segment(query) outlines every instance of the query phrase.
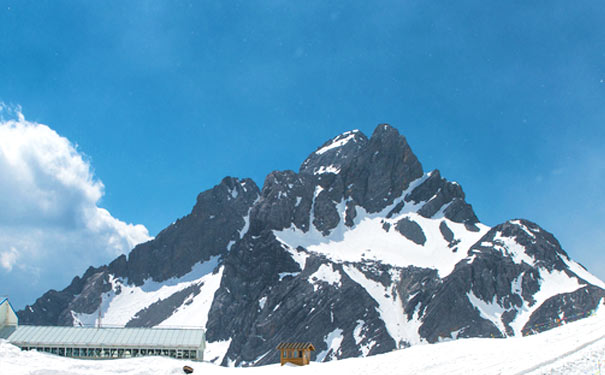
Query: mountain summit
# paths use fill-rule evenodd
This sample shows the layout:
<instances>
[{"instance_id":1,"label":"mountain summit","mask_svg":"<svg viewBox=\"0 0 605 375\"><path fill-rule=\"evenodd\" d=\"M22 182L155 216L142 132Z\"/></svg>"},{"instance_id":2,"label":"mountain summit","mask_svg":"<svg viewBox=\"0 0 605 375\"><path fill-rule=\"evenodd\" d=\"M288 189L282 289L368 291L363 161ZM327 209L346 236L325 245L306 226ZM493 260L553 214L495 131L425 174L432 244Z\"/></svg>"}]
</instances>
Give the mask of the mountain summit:
<instances>
[{"instance_id":1,"label":"mountain summit","mask_svg":"<svg viewBox=\"0 0 605 375\"><path fill-rule=\"evenodd\" d=\"M393 127L381 123L369 138L359 131L348 131L324 143L303 162L297 174L291 170L270 172L260 190L252 180L227 177L215 187L200 194L191 213L167 227L153 240L135 247L127 257L123 255L104 267L90 268L61 292L52 290L18 313L23 324L93 325L101 314L102 324L129 326L205 326L208 343L205 358L224 365L244 366L279 362L275 346L282 341L314 342L317 361L382 353L416 344L468 337L501 337L522 335L545 329L561 319L574 320L595 308L605 295L605 284L569 257L553 235L526 219L511 220L491 228L480 223L459 184L445 180L437 169L426 173L404 137Z\"/></svg>"}]
</instances>

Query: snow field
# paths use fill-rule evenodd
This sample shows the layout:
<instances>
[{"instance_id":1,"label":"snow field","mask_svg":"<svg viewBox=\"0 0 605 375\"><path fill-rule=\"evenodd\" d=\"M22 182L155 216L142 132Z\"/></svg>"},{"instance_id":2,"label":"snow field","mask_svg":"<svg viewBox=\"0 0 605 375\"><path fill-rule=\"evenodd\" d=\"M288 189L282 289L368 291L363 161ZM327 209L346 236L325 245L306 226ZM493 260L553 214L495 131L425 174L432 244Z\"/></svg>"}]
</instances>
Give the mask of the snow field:
<instances>
[{"instance_id":1,"label":"snow field","mask_svg":"<svg viewBox=\"0 0 605 375\"><path fill-rule=\"evenodd\" d=\"M401 212L389 219L385 219L388 213L412 191L432 174L428 173L412 182L406 191L390 205L378 213L369 214L361 207L356 207L356 214L353 227L347 227L344 222L347 201L341 201L335 206L340 216L340 222L326 237L312 225L306 233L294 226L274 232L275 237L288 248L295 248L301 246L309 251L321 254L336 262L360 262L365 260L378 261L400 267L412 265L419 267L436 269L442 278L450 274L457 263L467 256L468 249L480 239L490 228L482 224L477 224L478 232L468 231L463 224L452 222L443 216L444 207L431 218L426 218L416 213L423 203L406 202ZM404 218L414 221L422 227L426 240L425 245L420 245L408 239L395 229L396 222ZM452 231L455 239L461 241L455 246L459 249L454 252L439 230L439 225L444 220ZM318 186L315 192L315 198L320 193L322 188ZM388 231L383 228L385 224L392 226ZM312 208L310 222L314 220Z\"/></svg>"},{"instance_id":2,"label":"snow field","mask_svg":"<svg viewBox=\"0 0 605 375\"><path fill-rule=\"evenodd\" d=\"M602 305L600 310L593 316L532 336L501 339L463 339L434 344L418 345L405 349L365 358L354 358L322 363L315 362L308 366L302 367L273 365L247 368L225 368L207 362L201 363L158 357L94 361L64 358L44 353L24 352L4 341L0 341L0 375L46 374L53 375L94 375L117 374L129 375L150 374L182 374L183 365L191 365L197 373L208 373L220 375L280 375L286 373L305 375L331 375L343 373L361 375L389 374L458 375L478 374L483 375L493 374L528 375L563 374L569 375L584 374L597 374L599 362L605 363L605 309ZM339 332L333 332L332 343L339 340Z\"/></svg>"},{"instance_id":3,"label":"snow field","mask_svg":"<svg viewBox=\"0 0 605 375\"><path fill-rule=\"evenodd\" d=\"M121 279L116 279L110 276L110 282L112 286L112 290L102 295L102 300L100 308L101 312L102 324L108 326L123 326L134 317L136 313L156 302L165 299L186 288L195 284L202 284L200 293L194 297L188 297L189 304L185 304L159 326L175 326L184 327L188 326L205 327L209 306L204 305L211 303L215 292L219 285L222 273L222 269L216 274L211 273L218 264L218 257L212 257L210 260L196 264L189 273L179 278L174 278L160 283L149 280L140 286L136 286L123 283ZM95 312L88 314L71 312L75 322L74 325L93 326L98 322L99 308Z\"/></svg>"}]
</instances>

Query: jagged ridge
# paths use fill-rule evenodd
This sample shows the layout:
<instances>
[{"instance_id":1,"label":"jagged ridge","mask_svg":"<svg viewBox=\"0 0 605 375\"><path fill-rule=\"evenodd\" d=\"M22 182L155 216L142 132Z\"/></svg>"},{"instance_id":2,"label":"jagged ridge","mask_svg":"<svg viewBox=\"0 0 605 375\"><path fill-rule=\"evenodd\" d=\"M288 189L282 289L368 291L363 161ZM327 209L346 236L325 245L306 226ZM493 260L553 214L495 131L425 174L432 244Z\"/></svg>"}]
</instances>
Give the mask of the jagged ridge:
<instances>
[{"instance_id":1,"label":"jagged ridge","mask_svg":"<svg viewBox=\"0 0 605 375\"><path fill-rule=\"evenodd\" d=\"M253 181L228 178L212 189L200 194L191 213L162 231L154 240L136 247L128 256L121 256L107 266L92 268L61 292L50 291L18 314L23 323L68 325L94 323L100 308L104 324L137 325L192 325L206 327L209 344L206 357L224 365L247 365L277 362L274 348L279 341L296 340L314 342L319 360L371 355L415 344L462 337L498 337L525 334L565 316L571 317L594 308L604 295L605 285L568 257L552 234L525 220L515 220L490 228L480 223L459 184L445 180L437 170L425 173L404 137L388 124L379 125L369 139L359 131L346 132L323 144L304 161L298 171L275 171L268 175L260 192Z\"/></svg>"}]
</instances>

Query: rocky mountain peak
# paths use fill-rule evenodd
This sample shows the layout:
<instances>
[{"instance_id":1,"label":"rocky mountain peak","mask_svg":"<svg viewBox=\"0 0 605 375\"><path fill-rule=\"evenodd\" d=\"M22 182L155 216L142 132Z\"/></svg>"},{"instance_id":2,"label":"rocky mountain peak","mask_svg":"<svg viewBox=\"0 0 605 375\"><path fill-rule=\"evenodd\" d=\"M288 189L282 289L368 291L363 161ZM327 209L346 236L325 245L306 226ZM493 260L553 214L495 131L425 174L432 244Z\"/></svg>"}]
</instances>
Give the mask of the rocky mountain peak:
<instances>
[{"instance_id":1,"label":"rocky mountain peak","mask_svg":"<svg viewBox=\"0 0 605 375\"><path fill-rule=\"evenodd\" d=\"M230 242L234 242L240 239L240 232L246 225L245 219L254 203L261 193L253 180L226 177L218 185L198 195L195 205L189 215L177 220L159 233L153 241L138 245L130 252L126 264L120 264L120 272L115 271L117 276L124 277L137 285L141 285L146 279L150 278L158 282L174 277L179 277L189 272L194 264L225 253Z\"/></svg>"},{"instance_id":2,"label":"rocky mountain peak","mask_svg":"<svg viewBox=\"0 0 605 375\"><path fill-rule=\"evenodd\" d=\"M457 223L464 223L472 230L475 224L479 222L470 204L466 203L465 196L461 186L457 183L448 181L441 177L439 170L434 170L428 173L428 177L416 188L405 197L405 200L412 203L425 202L418 212L421 215L427 218L431 218L441 210L445 217Z\"/></svg>"},{"instance_id":3,"label":"rocky mountain peak","mask_svg":"<svg viewBox=\"0 0 605 375\"><path fill-rule=\"evenodd\" d=\"M324 143L303 162L298 173L291 170L269 172L261 191L252 180L227 177L212 188L199 194L191 212L159 233L155 239L135 247L128 256L121 255L107 266L89 268L81 278L75 277L70 286L59 292L51 290L18 314L22 321L31 324L92 324L100 312L105 323L130 326L186 325L206 327L208 360L225 365L246 366L278 362L274 349L279 341L313 341L316 361L372 355L417 344L464 337L500 337L526 334L540 329L564 316L573 319L597 307L605 296L605 284L568 257L554 236L530 221L515 219L490 228L480 223L459 184L446 180L437 169L426 174L404 136L388 124L380 124L369 138L359 131L346 132Z\"/></svg>"},{"instance_id":4,"label":"rocky mountain peak","mask_svg":"<svg viewBox=\"0 0 605 375\"><path fill-rule=\"evenodd\" d=\"M367 144L368 140L366 136L358 130L354 130L345 132L324 143L324 144L308 156L306 160L300 165L299 173L313 175L327 173L338 173L342 168L347 166L357 157Z\"/></svg>"},{"instance_id":5,"label":"rocky mountain peak","mask_svg":"<svg viewBox=\"0 0 605 375\"><path fill-rule=\"evenodd\" d=\"M350 196L361 206L371 213L379 211L392 203L394 199L400 196L410 183L423 175L423 170L421 164L413 153L404 136L400 135L396 129L386 124L382 124L377 127L360 157L356 158L349 170L345 172L345 187L353 184L354 188L350 192Z\"/></svg>"},{"instance_id":6,"label":"rocky mountain peak","mask_svg":"<svg viewBox=\"0 0 605 375\"><path fill-rule=\"evenodd\" d=\"M471 251L499 251L503 255L510 258L517 263L525 262L530 265L544 267L550 271L555 270L562 270L568 267L564 261L570 258L553 235L536 224L528 220L522 219L514 219L498 225L489 230Z\"/></svg>"}]
</instances>

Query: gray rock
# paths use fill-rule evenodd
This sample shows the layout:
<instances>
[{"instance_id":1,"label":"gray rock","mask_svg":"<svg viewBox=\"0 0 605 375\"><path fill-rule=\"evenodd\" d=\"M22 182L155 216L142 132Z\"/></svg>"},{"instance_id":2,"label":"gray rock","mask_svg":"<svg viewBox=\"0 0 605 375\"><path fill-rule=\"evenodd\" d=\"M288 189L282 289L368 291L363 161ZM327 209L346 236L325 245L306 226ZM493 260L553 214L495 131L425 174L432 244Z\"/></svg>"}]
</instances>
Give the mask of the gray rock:
<instances>
[{"instance_id":1,"label":"gray rock","mask_svg":"<svg viewBox=\"0 0 605 375\"><path fill-rule=\"evenodd\" d=\"M245 225L245 218L248 214L253 204L259 196L259 189L251 179L239 180L234 178L226 177L220 184L198 196L196 204L190 214L178 220L159 233L155 239L135 247L128 256L127 265L111 271L117 276L126 278L136 285L141 285L148 278L160 282L173 277L179 277L188 273L193 265L199 262L208 260L213 256L226 254L228 242L239 240L240 231Z\"/></svg>"},{"instance_id":2,"label":"gray rock","mask_svg":"<svg viewBox=\"0 0 605 375\"><path fill-rule=\"evenodd\" d=\"M426 241L426 237L420 225L413 221L408 218L403 218L396 223L395 229L405 237L410 240L420 245L424 245Z\"/></svg>"},{"instance_id":3,"label":"gray rock","mask_svg":"<svg viewBox=\"0 0 605 375\"><path fill-rule=\"evenodd\" d=\"M439 228L442 235L444 239L448 242L452 242L454 239L454 235L450 228L447 225L445 221L442 221L440 224Z\"/></svg>"},{"instance_id":4,"label":"gray rock","mask_svg":"<svg viewBox=\"0 0 605 375\"><path fill-rule=\"evenodd\" d=\"M588 316L593 313L598 306L600 302L605 296L605 291L599 288L592 286L587 286L570 293L559 294L550 298L546 301L532 314L530 319L527 324L523 327L522 331L524 335L542 332L562 324L578 320ZM560 321L562 317L564 321Z\"/></svg>"}]
</instances>

